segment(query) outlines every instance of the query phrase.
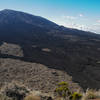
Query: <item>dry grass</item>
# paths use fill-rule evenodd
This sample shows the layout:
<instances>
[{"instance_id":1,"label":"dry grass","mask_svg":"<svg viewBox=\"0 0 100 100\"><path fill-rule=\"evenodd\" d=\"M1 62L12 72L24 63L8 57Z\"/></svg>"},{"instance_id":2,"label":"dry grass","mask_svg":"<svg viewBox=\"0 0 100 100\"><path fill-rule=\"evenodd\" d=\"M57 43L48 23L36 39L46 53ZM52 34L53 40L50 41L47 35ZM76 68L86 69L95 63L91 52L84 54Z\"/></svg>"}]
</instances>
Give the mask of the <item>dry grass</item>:
<instances>
[{"instance_id":1,"label":"dry grass","mask_svg":"<svg viewBox=\"0 0 100 100\"><path fill-rule=\"evenodd\" d=\"M0 94L0 100L12 100L12 99L2 94Z\"/></svg>"},{"instance_id":2,"label":"dry grass","mask_svg":"<svg viewBox=\"0 0 100 100\"><path fill-rule=\"evenodd\" d=\"M12 44L4 42L0 47L0 50L2 54L6 54L14 56L23 57L23 52L20 46L15 44Z\"/></svg>"},{"instance_id":3,"label":"dry grass","mask_svg":"<svg viewBox=\"0 0 100 100\"><path fill-rule=\"evenodd\" d=\"M10 97L10 98L18 100L22 100L30 91L27 87L20 83L13 81L15 82L9 83L11 84L6 85L3 87L2 87L0 92L6 96Z\"/></svg>"},{"instance_id":4,"label":"dry grass","mask_svg":"<svg viewBox=\"0 0 100 100\"><path fill-rule=\"evenodd\" d=\"M31 95L26 96L24 99L25 100L40 100L42 99L38 96L35 96L31 94Z\"/></svg>"},{"instance_id":5,"label":"dry grass","mask_svg":"<svg viewBox=\"0 0 100 100\"><path fill-rule=\"evenodd\" d=\"M100 100L100 91L98 91L91 89L87 89L86 93L83 94L82 100L87 100L96 99L94 100L99 99Z\"/></svg>"},{"instance_id":6,"label":"dry grass","mask_svg":"<svg viewBox=\"0 0 100 100\"><path fill-rule=\"evenodd\" d=\"M62 100L64 99L60 97L56 97L55 100Z\"/></svg>"}]
</instances>

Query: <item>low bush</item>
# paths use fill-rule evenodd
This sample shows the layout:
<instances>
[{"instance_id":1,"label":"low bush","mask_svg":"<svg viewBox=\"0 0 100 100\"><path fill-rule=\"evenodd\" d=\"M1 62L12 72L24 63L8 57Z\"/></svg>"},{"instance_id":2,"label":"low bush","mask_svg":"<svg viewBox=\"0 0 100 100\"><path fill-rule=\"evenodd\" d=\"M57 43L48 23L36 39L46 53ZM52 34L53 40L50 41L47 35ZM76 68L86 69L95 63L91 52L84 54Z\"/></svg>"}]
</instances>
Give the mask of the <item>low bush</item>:
<instances>
[{"instance_id":1,"label":"low bush","mask_svg":"<svg viewBox=\"0 0 100 100\"><path fill-rule=\"evenodd\" d=\"M79 92L74 92L72 95L71 93L70 100L80 100L82 98L82 94L78 93Z\"/></svg>"},{"instance_id":2,"label":"low bush","mask_svg":"<svg viewBox=\"0 0 100 100\"><path fill-rule=\"evenodd\" d=\"M60 82L60 84L59 82L55 91L58 95L59 96L64 98L64 99L72 93L69 91L68 84L67 82Z\"/></svg>"}]
</instances>

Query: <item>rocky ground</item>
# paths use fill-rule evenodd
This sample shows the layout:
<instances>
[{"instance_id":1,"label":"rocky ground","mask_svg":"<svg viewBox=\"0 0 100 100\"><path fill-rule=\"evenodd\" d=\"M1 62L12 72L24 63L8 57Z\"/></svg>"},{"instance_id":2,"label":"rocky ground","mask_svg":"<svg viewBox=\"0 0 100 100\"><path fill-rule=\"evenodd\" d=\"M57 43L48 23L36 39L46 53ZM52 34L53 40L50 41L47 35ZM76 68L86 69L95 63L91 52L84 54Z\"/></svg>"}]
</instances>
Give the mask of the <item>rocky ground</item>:
<instances>
[{"instance_id":1,"label":"rocky ground","mask_svg":"<svg viewBox=\"0 0 100 100\"><path fill-rule=\"evenodd\" d=\"M18 60L11 59L7 58L9 59L0 59L0 80L1 86L5 84L10 83L12 81L16 81L24 83L25 85L32 89L44 91L42 92L53 92L56 87L57 83L62 81L66 81L68 82L70 87L73 90L77 90L75 89L79 88L79 85L72 82L72 78L66 73L63 71L58 70L54 69L47 68L46 66L38 63L31 63Z\"/></svg>"}]
</instances>

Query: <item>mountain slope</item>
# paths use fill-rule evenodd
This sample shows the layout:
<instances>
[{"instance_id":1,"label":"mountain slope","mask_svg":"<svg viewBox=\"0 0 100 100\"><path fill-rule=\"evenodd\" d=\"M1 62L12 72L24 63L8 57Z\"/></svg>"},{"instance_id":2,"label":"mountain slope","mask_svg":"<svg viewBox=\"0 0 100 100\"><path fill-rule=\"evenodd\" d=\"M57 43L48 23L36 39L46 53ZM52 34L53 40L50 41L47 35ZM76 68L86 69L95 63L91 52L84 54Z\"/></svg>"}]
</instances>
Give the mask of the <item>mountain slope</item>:
<instances>
[{"instance_id":1,"label":"mountain slope","mask_svg":"<svg viewBox=\"0 0 100 100\"><path fill-rule=\"evenodd\" d=\"M41 17L36 16L21 12L12 10L2 10L4 11L0 11L0 54L1 64L3 58L4 60L4 65L2 64L1 65L1 69L5 66L4 68L6 71L5 75L7 74L6 78L5 76L0 78L2 82L10 81L14 79L10 77L12 74L12 77L14 73L12 73L8 68L13 67L10 69L14 69L12 64L11 65L8 63L12 63L12 58L13 60L14 58L13 63L20 60L21 61L27 63L37 63L41 64L45 66L50 70L54 69L58 71L59 70L66 73L67 76L72 76L72 78L73 82L77 82L83 88L100 88L100 79L99 81L100 73L100 58L99 54L100 50L100 35L95 34L90 32L87 32L79 30L66 28L62 26L60 26L48 20ZM15 64L19 70L18 76L19 75L26 75L28 80L30 76L28 71L24 73L25 72L20 71L21 66L24 69L25 64L20 66L19 64L15 63ZM1 74L0 77L4 72L4 70L1 70ZM63 77L65 78L61 80L67 80L68 77ZM32 79L32 83L35 85L34 80L36 79ZM25 82L25 78L21 78L21 80ZM44 76L47 78L49 76L45 74ZM30 71L34 72L34 68ZM46 80L46 78L43 84L44 85ZM39 84L40 80L36 83ZM49 87L50 85L51 84L49 80ZM33 67L35 67L33 65L29 65ZM17 80L18 80L18 78L14 78ZM39 76L35 77L37 78L38 77L39 79ZM7 64L5 64L6 60ZM2 80L3 78L6 80ZM56 82L54 78L54 82ZM27 64L26 65L25 69L27 66ZM59 82L61 79L60 77ZM40 76L42 75L41 73Z\"/></svg>"},{"instance_id":2,"label":"mountain slope","mask_svg":"<svg viewBox=\"0 0 100 100\"><path fill-rule=\"evenodd\" d=\"M50 28L54 28L52 27L58 26L58 25L46 19L39 16L36 16L22 12L18 12L13 10L6 9L1 11L0 12L0 17L1 15L0 22L3 23L8 24L6 23L13 24L17 24L23 22L27 24L33 25L41 27Z\"/></svg>"}]
</instances>

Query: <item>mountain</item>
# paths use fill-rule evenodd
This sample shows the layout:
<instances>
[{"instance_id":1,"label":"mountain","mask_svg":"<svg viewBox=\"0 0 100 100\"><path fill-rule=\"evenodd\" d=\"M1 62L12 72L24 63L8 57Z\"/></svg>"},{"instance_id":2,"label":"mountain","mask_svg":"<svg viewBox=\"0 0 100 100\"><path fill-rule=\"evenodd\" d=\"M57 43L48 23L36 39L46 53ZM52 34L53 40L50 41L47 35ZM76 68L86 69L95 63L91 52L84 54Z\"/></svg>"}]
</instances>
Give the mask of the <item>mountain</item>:
<instances>
[{"instance_id":1,"label":"mountain","mask_svg":"<svg viewBox=\"0 0 100 100\"><path fill-rule=\"evenodd\" d=\"M100 49L100 35L93 33L75 29L67 28L63 26L57 25L57 24L39 16L36 16L29 14L23 12L6 9L1 11L0 12L0 82L1 86L6 82L10 82L13 80L20 81L24 83L37 89L52 91L54 88L57 82L64 81L68 81L71 85L72 89L73 87L75 88L80 87L84 89L89 88L100 88L100 56L99 57ZM74 85L71 84L76 84L74 83L79 83L79 85L72 86Z\"/></svg>"}]
</instances>

